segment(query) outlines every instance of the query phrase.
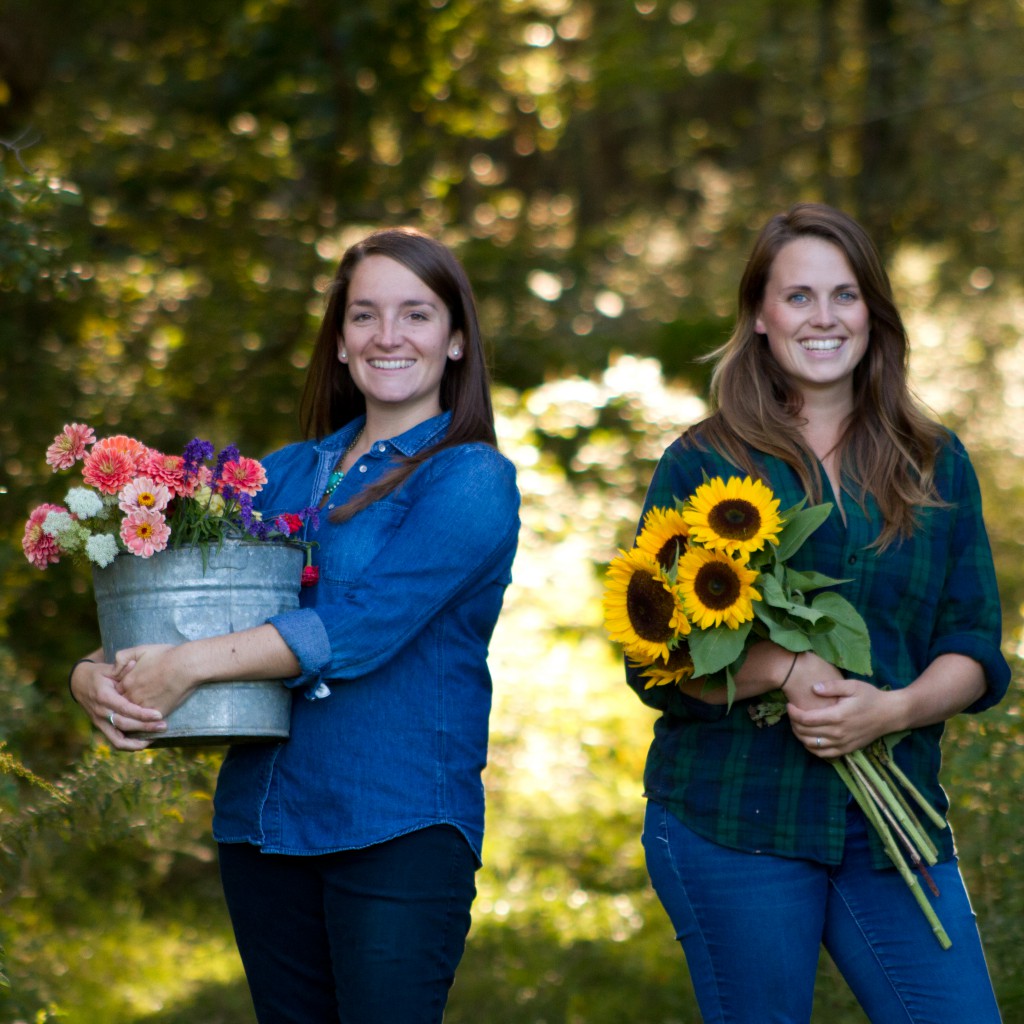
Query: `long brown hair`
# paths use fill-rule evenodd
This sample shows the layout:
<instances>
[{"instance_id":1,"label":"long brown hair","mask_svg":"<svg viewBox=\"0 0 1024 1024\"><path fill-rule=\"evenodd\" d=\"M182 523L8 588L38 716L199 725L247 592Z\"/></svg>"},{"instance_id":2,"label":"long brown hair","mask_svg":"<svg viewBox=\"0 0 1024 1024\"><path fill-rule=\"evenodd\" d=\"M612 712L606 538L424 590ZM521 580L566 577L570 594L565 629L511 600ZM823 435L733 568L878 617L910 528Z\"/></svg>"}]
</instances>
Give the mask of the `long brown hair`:
<instances>
[{"instance_id":1,"label":"long brown hair","mask_svg":"<svg viewBox=\"0 0 1024 1024\"><path fill-rule=\"evenodd\" d=\"M410 227L381 229L349 248L343 256L328 292L327 304L313 352L300 403L300 421L305 437L321 439L366 412L365 398L355 385L347 366L338 360L338 338L341 333L348 289L356 267L368 256L387 256L412 272L445 303L450 319L450 330L463 333L463 358L447 361L440 385L440 407L451 412L451 422L443 440L400 462L378 481L329 515L332 521L343 521L400 486L418 466L442 449L474 441L496 445L489 376L472 288L463 267L444 244Z\"/></svg>"},{"instance_id":2,"label":"long brown hair","mask_svg":"<svg viewBox=\"0 0 1024 1024\"><path fill-rule=\"evenodd\" d=\"M854 406L836 449L842 476L858 488L861 505L870 493L878 504L885 525L875 544L882 549L898 538L911 535L916 523L915 508L944 505L934 487L934 466L943 435L942 428L926 416L914 400L908 384L909 342L881 257L865 230L846 213L822 204L803 203L770 219L757 238L739 285L737 323L729 340L709 358L718 359L711 379L711 416L684 434L684 441L698 447L712 446L745 472L757 475L746 446L776 457L793 467L812 501L822 501L822 483L819 463L800 433L801 396L755 328L773 262L785 244L802 237L820 238L838 247L847 257L870 313L870 336L867 352L853 374Z\"/></svg>"}]
</instances>

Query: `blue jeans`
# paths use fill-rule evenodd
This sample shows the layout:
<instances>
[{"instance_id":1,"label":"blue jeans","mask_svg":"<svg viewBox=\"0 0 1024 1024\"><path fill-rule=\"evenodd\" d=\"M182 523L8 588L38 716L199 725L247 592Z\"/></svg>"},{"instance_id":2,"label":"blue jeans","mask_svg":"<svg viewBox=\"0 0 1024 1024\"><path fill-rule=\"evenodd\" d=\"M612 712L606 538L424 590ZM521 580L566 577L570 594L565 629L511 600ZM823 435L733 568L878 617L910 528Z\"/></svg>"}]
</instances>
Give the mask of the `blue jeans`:
<instances>
[{"instance_id":1,"label":"blue jeans","mask_svg":"<svg viewBox=\"0 0 1024 1024\"><path fill-rule=\"evenodd\" d=\"M903 880L895 870L874 871L870 865L865 819L855 806L850 810L843 861L837 866L732 850L701 838L658 803L648 802L643 840L652 884L671 919L684 952L704 1024L806 1024L810 1019L819 949L823 943L871 1021L880 1024L999 1024L999 1015L973 913L955 858L929 869L942 895L933 904L954 946L943 951Z\"/></svg>"},{"instance_id":2,"label":"blue jeans","mask_svg":"<svg viewBox=\"0 0 1024 1024\"><path fill-rule=\"evenodd\" d=\"M451 826L431 826L370 847L320 856L266 855L250 844L220 844L221 879L259 1024L395 1024L439 1024L464 946L475 892L476 859L464 836Z\"/></svg>"}]
</instances>

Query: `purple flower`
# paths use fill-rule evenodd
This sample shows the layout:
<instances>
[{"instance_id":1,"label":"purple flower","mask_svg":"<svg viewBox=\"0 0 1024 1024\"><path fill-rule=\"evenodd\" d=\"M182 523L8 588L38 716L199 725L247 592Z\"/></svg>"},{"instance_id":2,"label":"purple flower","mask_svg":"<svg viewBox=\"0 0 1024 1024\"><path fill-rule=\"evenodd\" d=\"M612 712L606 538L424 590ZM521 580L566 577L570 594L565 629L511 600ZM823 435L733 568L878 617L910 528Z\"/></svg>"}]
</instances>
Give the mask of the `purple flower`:
<instances>
[{"instance_id":1,"label":"purple flower","mask_svg":"<svg viewBox=\"0 0 1024 1024\"><path fill-rule=\"evenodd\" d=\"M319 515L320 509L316 506L310 506L300 510L298 514L301 519L305 522L307 521L311 523L314 530L319 530Z\"/></svg>"},{"instance_id":2,"label":"purple flower","mask_svg":"<svg viewBox=\"0 0 1024 1024\"><path fill-rule=\"evenodd\" d=\"M239 507L239 516L242 527L249 535L259 540L265 540L273 530L272 526L255 517L252 507L252 498L249 494L241 493L238 499Z\"/></svg>"},{"instance_id":3,"label":"purple flower","mask_svg":"<svg viewBox=\"0 0 1024 1024\"><path fill-rule=\"evenodd\" d=\"M197 438L195 438L186 445L183 454L183 470L186 478L194 477L197 473L199 466L214 455L214 447L211 442Z\"/></svg>"}]
</instances>

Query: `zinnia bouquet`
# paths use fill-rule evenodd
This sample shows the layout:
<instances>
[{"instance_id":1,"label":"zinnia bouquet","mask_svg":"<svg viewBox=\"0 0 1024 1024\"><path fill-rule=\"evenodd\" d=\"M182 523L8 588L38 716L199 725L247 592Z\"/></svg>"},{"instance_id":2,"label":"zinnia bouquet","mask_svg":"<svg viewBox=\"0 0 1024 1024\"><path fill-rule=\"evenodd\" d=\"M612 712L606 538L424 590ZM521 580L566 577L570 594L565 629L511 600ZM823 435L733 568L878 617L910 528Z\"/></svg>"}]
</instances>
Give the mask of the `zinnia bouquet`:
<instances>
[{"instance_id":1,"label":"zinnia bouquet","mask_svg":"<svg viewBox=\"0 0 1024 1024\"><path fill-rule=\"evenodd\" d=\"M871 675L870 637L862 617L845 598L831 589L845 582L813 571L795 569L786 564L830 514L831 503L807 507L804 501L780 514L778 501L764 482L738 477L705 479L705 483L673 508L650 508L632 550L621 551L609 566L604 597L605 627L650 687L677 684L692 677L705 680L705 686L725 685L730 709L735 695L735 676L750 645L765 638L796 654L811 650L836 667L861 675ZM905 733L884 737L864 749L831 761L879 835L887 853L911 889L944 949L952 945L900 849L936 891L926 867L937 862L937 850L915 815L911 800L940 828L946 825L894 763L891 751ZM777 690L749 711L757 725L774 725L785 714L786 696Z\"/></svg>"},{"instance_id":2,"label":"zinnia bouquet","mask_svg":"<svg viewBox=\"0 0 1024 1024\"><path fill-rule=\"evenodd\" d=\"M97 440L93 429L85 424L67 424L46 451L46 462L56 471L68 470L81 463L82 485L69 488L63 505L44 503L33 509L26 524L22 545L29 562L43 570L66 555L104 567L123 551L145 559L171 546L218 544L228 537L274 540L288 539L301 530L305 520L317 518L315 507L264 522L251 503L267 480L262 463L241 455L234 444L216 453L212 443L198 438L188 443L181 455L167 455L123 434Z\"/></svg>"}]
</instances>

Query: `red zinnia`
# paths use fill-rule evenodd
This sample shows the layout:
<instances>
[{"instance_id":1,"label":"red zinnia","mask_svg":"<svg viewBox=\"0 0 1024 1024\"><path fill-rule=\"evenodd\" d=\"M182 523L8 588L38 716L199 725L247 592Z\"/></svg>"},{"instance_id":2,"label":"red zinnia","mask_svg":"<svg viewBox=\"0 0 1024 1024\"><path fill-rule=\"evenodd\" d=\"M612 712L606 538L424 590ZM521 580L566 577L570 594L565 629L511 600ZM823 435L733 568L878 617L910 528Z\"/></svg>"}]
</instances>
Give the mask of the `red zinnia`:
<instances>
[{"instance_id":1,"label":"red zinnia","mask_svg":"<svg viewBox=\"0 0 1024 1024\"><path fill-rule=\"evenodd\" d=\"M279 516L275 521L275 526L282 532L286 533L290 536L300 531L303 524L302 519L297 514L291 513L286 513Z\"/></svg>"}]
</instances>

